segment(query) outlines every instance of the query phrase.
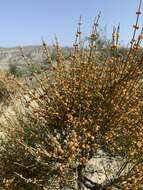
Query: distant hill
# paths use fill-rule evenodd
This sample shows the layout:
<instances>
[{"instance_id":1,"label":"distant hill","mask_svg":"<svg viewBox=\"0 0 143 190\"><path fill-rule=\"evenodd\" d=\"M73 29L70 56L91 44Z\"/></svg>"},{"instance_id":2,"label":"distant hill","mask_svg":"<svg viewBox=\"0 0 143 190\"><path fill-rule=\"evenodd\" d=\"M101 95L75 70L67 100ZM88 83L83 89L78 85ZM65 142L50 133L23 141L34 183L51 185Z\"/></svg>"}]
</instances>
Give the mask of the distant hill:
<instances>
[{"instance_id":1,"label":"distant hill","mask_svg":"<svg viewBox=\"0 0 143 190\"><path fill-rule=\"evenodd\" d=\"M24 63L24 59L23 61L19 47L8 48L4 48L0 47L0 69L7 69L9 64L16 63L14 64L20 65ZM42 55L41 46L24 46L23 48L22 46L24 54L28 57L31 58L37 62L40 61Z\"/></svg>"},{"instance_id":2,"label":"distant hill","mask_svg":"<svg viewBox=\"0 0 143 190\"><path fill-rule=\"evenodd\" d=\"M2 69L7 70L9 65L9 64L13 64L14 63L18 65L18 66L22 66L23 63L24 65L24 61L21 55L20 48L18 47L6 48L0 47L0 69ZM41 63L43 59L42 46L38 45L36 46L23 46L22 48L24 53L27 57L32 58L32 60L36 63ZM49 49L52 53L54 51L52 45L51 47L50 45ZM69 51L67 50L71 48L65 47L61 48L65 51Z\"/></svg>"}]
</instances>

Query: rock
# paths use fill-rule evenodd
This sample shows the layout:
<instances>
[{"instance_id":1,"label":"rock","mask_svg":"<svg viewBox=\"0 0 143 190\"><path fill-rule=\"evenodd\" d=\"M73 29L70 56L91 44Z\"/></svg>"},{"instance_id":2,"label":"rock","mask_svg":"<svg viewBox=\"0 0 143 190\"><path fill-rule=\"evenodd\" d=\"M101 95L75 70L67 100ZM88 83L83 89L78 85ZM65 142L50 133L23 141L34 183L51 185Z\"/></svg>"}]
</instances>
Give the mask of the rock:
<instances>
[{"instance_id":1,"label":"rock","mask_svg":"<svg viewBox=\"0 0 143 190\"><path fill-rule=\"evenodd\" d=\"M118 156L111 157L103 151L102 150L98 150L96 155L91 159L90 159L85 168L83 172L83 176L85 176L87 180L87 183L92 186L93 185L92 182L98 184L102 184L108 182L113 179L116 178L116 175L119 170L121 167L125 162L125 161L122 157ZM122 174L124 174L130 170L128 169L132 166L128 164L125 168ZM88 188L84 187L83 190L88 190Z\"/></svg>"}]
</instances>

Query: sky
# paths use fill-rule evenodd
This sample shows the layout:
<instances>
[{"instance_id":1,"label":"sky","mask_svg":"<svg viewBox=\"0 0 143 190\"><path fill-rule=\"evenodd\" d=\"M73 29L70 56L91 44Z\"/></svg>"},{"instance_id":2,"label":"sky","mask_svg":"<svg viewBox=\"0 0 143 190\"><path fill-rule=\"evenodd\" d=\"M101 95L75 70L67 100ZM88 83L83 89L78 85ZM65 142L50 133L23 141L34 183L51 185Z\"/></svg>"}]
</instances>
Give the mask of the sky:
<instances>
[{"instance_id":1,"label":"sky","mask_svg":"<svg viewBox=\"0 0 143 190\"><path fill-rule=\"evenodd\" d=\"M101 11L101 18L99 24L100 28L103 29L108 38L112 37L111 36L112 27L115 25L116 27L120 22L121 28L121 39L122 43L126 44L131 38L132 30L133 30L132 25L135 23L136 17L135 13L138 5L139 0L0 0L0 47L8 47L30 45L36 45L41 44L42 37L48 44L52 44L55 35L58 37L59 41L62 46L70 46L73 42L79 16L82 15L83 21L82 30L84 36L88 35L91 30L91 27L95 16ZM143 15L140 19L140 24L143 25Z\"/></svg>"}]
</instances>

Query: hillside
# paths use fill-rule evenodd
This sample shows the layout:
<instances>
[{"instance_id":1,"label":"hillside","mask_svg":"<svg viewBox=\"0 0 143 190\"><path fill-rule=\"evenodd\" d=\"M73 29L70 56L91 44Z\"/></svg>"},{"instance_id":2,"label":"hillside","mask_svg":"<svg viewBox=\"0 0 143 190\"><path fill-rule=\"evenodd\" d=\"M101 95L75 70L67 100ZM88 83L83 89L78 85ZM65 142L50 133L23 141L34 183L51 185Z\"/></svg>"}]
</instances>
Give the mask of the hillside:
<instances>
[{"instance_id":1,"label":"hillside","mask_svg":"<svg viewBox=\"0 0 143 190\"><path fill-rule=\"evenodd\" d=\"M15 47L13 48L0 48L0 69L2 69L7 70L9 65L9 64L13 64L14 63L18 65L22 65L24 62L22 58L21 53L19 47ZM37 62L39 62L41 59L42 54L41 47L39 46L25 46L24 48L23 46L23 51L26 56L30 58L31 58Z\"/></svg>"}]
</instances>

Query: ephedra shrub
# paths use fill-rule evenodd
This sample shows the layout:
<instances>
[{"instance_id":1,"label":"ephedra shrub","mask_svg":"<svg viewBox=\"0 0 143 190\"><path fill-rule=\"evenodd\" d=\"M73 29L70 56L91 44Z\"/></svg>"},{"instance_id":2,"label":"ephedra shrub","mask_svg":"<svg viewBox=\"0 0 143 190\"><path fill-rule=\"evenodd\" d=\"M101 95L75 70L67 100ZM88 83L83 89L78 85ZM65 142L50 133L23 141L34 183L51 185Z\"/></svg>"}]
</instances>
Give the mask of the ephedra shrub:
<instances>
[{"instance_id":1,"label":"ephedra shrub","mask_svg":"<svg viewBox=\"0 0 143 190\"><path fill-rule=\"evenodd\" d=\"M140 45L143 38L143 34L142 29L137 36L136 34L139 28L138 21L141 3L137 11L137 20L134 26L134 33L130 47L121 52L118 44L120 27L113 28L111 47L105 48L106 53L97 49L96 45L98 24L100 15L95 19L88 43L89 44L82 45L81 21L79 22L74 45L69 56L65 59L57 41L54 45L56 52L56 62L52 63L47 44L43 43L43 50L46 57L48 67L41 68L41 72L31 74L30 81L35 80L37 85L32 88L29 83L21 84L16 80L18 88L17 97L21 102L23 106L22 113L16 109L16 115L17 119L13 124L13 118L7 118L9 126L6 132L6 140L3 144L0 157L0 185L5 189L17 190L26 189L39 190L54 189L62 189L66 187L71 187L76 190L82 188L81 183L90 189L111 189L115 187L122 189L140 189L143 181L143 104L142 95L143 53ZM100 184L94 183L91 188L86 182L86 178L82 174L82 170L86 165L87 161L95 155L98 149L105 151L111 156L118 155L122 157L124 161L122 166L114 177ZM129 162L132 165L126 174L122 174L126 168Z\"/></svg>"}]
</instances>

